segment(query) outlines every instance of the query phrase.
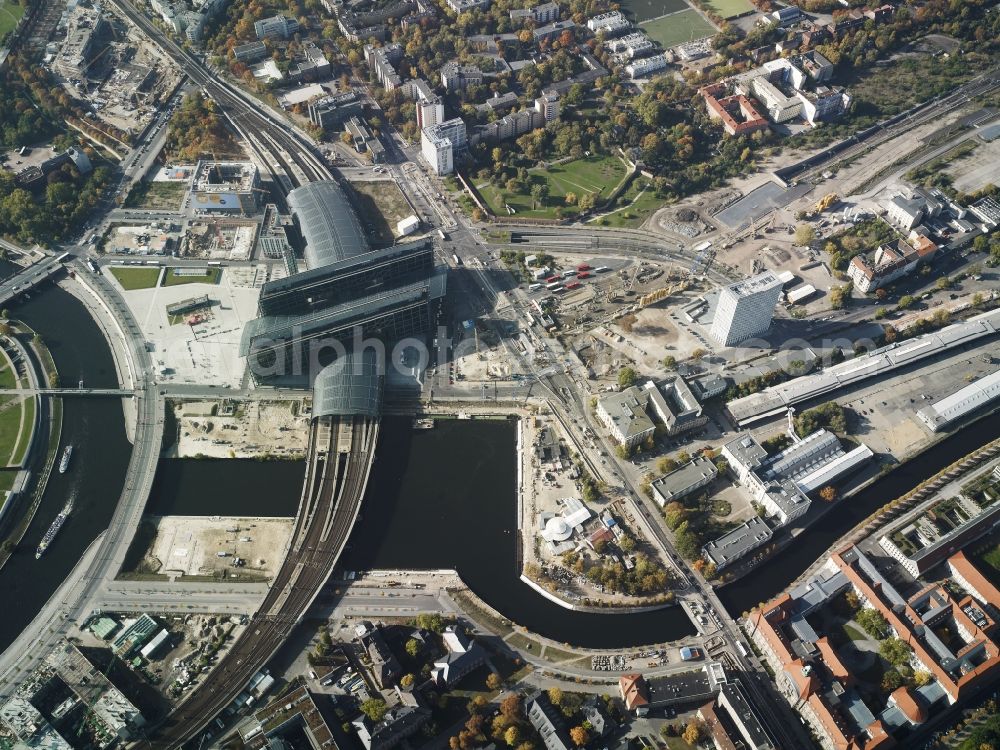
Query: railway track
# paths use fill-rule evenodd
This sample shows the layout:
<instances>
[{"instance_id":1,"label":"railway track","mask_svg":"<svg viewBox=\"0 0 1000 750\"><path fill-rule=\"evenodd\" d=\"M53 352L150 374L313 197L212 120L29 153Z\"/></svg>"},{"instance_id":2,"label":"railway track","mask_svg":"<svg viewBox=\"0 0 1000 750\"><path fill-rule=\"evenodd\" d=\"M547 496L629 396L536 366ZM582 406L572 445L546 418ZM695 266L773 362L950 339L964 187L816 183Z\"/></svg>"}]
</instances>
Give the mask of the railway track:
<instances>
[{"instance_id":1,"label":"railway track","mask_svg":"<svg viewBox=\"0 0 1000 750\"><path fill-rule=\"evenodd\" d=\"M290 549L263 602L233 646L195 692L158 726L154 728L149 738L136 743L132 747L162 749L177 748L199 735L207 724L233 701L252 677L277 651L297 624L333 571L355 522L367 483L379 428L378 419L347 417L333 420L333 428L322 445L317 440L321 425L315 421L311 428L307 473ZM335 439L344 423L351 429L350 450L338 452Z\"/></svg>"},{"instance_id":2,"label":"railway track","mask_svg":"<svg viewBox=\"0 0 1000 750\"><path fill-rule=\"evenodd\" d=\"M243 136L260 161L278 172L274 174L283 191L314 181L333 179L333 174L308 138L295 131L293 127L279 118L268 115L261 104L248 101L243 94L226 82L221 80L202 62L178 45L156 26L146 14L138 10L127 0L109 0L119 13L140 30L201 88L204 94L214 100L235 129ZM287 180L281 180L280 174L284 174Z\"/></svg>"}]
</instances>

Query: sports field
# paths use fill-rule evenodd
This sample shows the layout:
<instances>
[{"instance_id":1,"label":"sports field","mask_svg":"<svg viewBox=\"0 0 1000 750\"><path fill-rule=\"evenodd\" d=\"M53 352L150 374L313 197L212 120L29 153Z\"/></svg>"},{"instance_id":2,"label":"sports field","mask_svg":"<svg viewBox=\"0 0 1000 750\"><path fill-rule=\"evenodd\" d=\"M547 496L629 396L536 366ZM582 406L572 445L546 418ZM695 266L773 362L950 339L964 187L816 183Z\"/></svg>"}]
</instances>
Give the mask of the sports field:
<instances>
[{"instance_id":1,"label":"sports field","mask_svg":"<svg viewBox=\"0 0 1000 750\"><path fill-rule=\"evenodd\" d=\"M690 8L684 0L623 0L621 7L622 11L626 12L635 23L641 24L645 21Z\"/></svg>"},{"instance_id":2,"label":"sports field","mask_svg":"<svg viewBox=\"0 0 1000 750\"><path fill-rule=\"evenodd\" d=\"M0 0L0 42L13 30L25 11L25 6L11 0Z\"/></svg>"},{"instance_id":3,"label":"sports field","mask_svg":"<svg viewBox=\"0 0 1000 750\"><path fill-rule=\"evenodd\" d=\"M710 10L719 16L726 19L736 17L754 9L749 0L702 0L702 3L706 10Z\"/></svg>"},{"instance_id":4,"label":"sports field","mask_svg":"<svg viewBox=\"0 0 1000 750\"><path fill-rule=\"evenodd\" d=\"M658 42L665 48L715 35L718 30L694 9L688 9L680 12L642 23L641 28L651 40Z\"/></svg>"}]
</instances>

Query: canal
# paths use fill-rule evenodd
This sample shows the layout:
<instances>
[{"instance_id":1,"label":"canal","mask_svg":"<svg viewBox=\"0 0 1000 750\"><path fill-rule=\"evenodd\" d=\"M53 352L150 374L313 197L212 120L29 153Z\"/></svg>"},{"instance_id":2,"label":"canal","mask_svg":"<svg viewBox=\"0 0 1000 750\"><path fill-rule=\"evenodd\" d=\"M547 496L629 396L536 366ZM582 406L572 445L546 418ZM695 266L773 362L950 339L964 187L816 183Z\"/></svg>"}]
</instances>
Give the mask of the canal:
<instances>
[{"instance_id":1,"label":"canal","mask_svg":"<svg viewBox=\"0 0 1000 750\"><path fill-rule=\"evenodd\" d=\"M516 423L511 420L469 420L439 421L433 430L412 430L409 419L384 419L368 490L362 508L362 515L350 539L342 566L352 570L413 568L426 569L454 568L473 592L511 620L541 635L582 647L613 648L668 641L694 634L693 626L679 607L632 615L572 612L546 599L520 581L516 561Z\"/></svg>"},{"instance_id":2,"label":"canal","mask_svg":"<svg viewBox=\"0 0 1000 750\"><path fill-rule=\"evenodd\" d=\"M947 466L980 447L1000 437L1000 419L987 416L927 450L917 458L900 466L854 496L842 501L815 525L803 533L788 547L770 558L747 576L720 590L719 597L729 613L736 617L773 597L794 581L831 545L879 508L906 493Z\"/></svg>"}]
</instances>

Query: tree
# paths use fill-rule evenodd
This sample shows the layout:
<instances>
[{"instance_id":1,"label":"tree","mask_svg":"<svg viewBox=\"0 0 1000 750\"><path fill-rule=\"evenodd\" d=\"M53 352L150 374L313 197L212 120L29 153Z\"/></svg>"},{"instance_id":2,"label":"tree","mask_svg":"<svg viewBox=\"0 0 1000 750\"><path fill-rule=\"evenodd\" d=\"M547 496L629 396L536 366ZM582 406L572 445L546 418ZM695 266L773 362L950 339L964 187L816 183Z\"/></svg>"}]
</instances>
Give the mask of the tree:
<instances>
[{"instance_id":1,"label":"tree","mask_svg":"<svg viewBox=\"0 0 1000 750\"><path fill-rule=\"evenodd\" d=\"M508 746L513 747L517 745L521 737L519 729L515 724L507 728L504 733L504 739Z\"/></svg>"},{"instance_id":2,"label":"tree","mask_svg":"<svg viewBox=\"0 0 1000 750\"><path fill-rule=\"evenodd\" d=\"M674 458L668 457L663 457L657 461L657 469L660 474L663 475L667 474L677 469L679 464Z\"/></svg>"},{"instance_id":3,"label":"tree","mask_svg":"<svg viewBox=\"0 0 1000 750\"><path fill-rule=\"evenodd\" d=\"M638 377L636 371L632 368L627 366L620 369L617 380L620 388L627 388L635 384Z\"/></svg>"},{"instance_id":4,"label":"tree","mask_svg":"<svg viewBox=\"0 0 1000 750\"><path fill-rule=\"evenodd\" d=\"M486 679L486 685L488 689L492 691L497 690L501 687L502 681L498 674L491 672Z\"/></svg>"},{"instance_id":5,"label":"tree","mask_svg":"<svg viewBox=\"0 0 1000 750\"><path fill-rule=\"evenodd\" d=\"M857 612L861 605L860 599L856 592L849 590L845 596L845 603L851 612Z\"/></svg>"},{"instance_id":6,"label":"tree","mask_svg":"<svg viewBox=\"0 0 1000 750\"><path fill-rule=\"evenodd\" d=\"M536 208L538 204L542 202L543 190L543 183L536 183L531 188L530 193L532 200L532 209Z\"/></svg>"},{"instance_id":7,"label":"tree","mask_svg":"<svg viewBox=\"0 0 1000 750\"><path fill-rule=\"evenodd\" d=\"M699 723L695 721L691 721L687 725L682 735L682 739L690 745L695 745L700 741L702 733Z\"/></svg>"},{"instance_id":8,"label":"tree","mask_svg":"<svg viewBox=\"0 0 1000 750\"><path fill-rule=\"evenodd\" d=\"M407 640L405 645L405 649L408 655L412 657L416 657L420 653L421 647L420 642L413 638Z\"/></svg>"},{"instance_id":9,"label":"tree","mask_svg":"<svg viewBox=\"0 0 1000 750\"><path fill-rule=\"evenodd\" d=\"M422 613L417 615L416 622L420 628L437 633L443 632L445 627L445 623L442 617L439 613Z\"/></svg>"},{"instance_id":10,"label":"tree","mask_svg":"<svg viewBox=\"0 0 1000 750\"><path fill-rule=\"evenodd\" d=\"M508 719L514 719L520 716L521 709L521 696L517 693L510 693L503 698L500 704L500 712L502 716Z\"/></svg>"},{"instance_id":11,"label":"tree","mask_svg":"<svg viewBox=\"0 0 1000 750\"><path fill-rule=\"evenodd\" d=\"M878 611L872 608L865 607L858 612L854 618L868 634L875 638L882 638L886 633L888 628L888 624L884 616Z\"/></svg>"},{"instance_id":12,"label":"tree","mask_svg":"<svg viewBox=\"0 0 1000 750\"><path fill-rule=\"evenodd\" d=\"M952 283L950 279L946 276L937 279L936 284L936 288L939 290L945 290L951 287Z\"/></svg>"},{"instance_id":13,"label":"tree","mask_svg":"<svg viewBox=\"0 0 1000 750\"><path fill-rule=\"evenodd\" d=\"M587 729L582 726L576 726L570 729L570 737L571 739L577 747L584 747L590 740L590 735Z\"/></svg>"},{"instance_id":14,"label":"tree","mask_svg":"<svg viewBox=\"0 0 1000 750\"><path fill-rule=\"evenodd\" d=\"M380 722L384 717L387 710L387 706L384 700L374 698L370 698L361 704L361 711L373 722Z\"/></svg>"},{"instance_id":15,"label":"tree","mask_svg":"<svg viewBox=\"0 0 1000 750\"><path fill-rule=\"evenodd\" d=\"M699 347L694 349L691 353L691 358L695 360L699 360L703 358L708 353L706 349Z\"/></svg>"},{"instance_id":16,"label":"tree","mask_svg":"<svg viewBox=\"0 0 1000 750\"><path fill-rule=\"evenodd\" d=\"M408 689L413 686L415 681L415 677L411 672L402 676L400 680L400 684L404 689Z\"/></svg>"},{"instance_id":17,"label":"tree","mask_svg":"<svg viewBox=\"0 0 1000 750\"><path fill-rule=\"evenodd\" d=\"M691 529L688 521L684 520L679 524L675 530L675 537L677 550L686 559L692 560L699 556L701 543L698 535Z\"/></svg>"},{"instance_id":18,"label":"tree","mask_svg":"<svg viewBox=\"0 0 1000 750\"><path fill-rule=\"evenodd\" d=\"M900 639L895 637L891 637L882 642L879 650L881 655L893 666L900 667L909 663L912 650L910 646Z\"/></svg>"},{"instance_id":19,"label":"tree","mask_svg":"<svg viewBox=\"0 0 1000 750\"><path fill-rule=\"evenodd\" d=\"M563 691L557 687L548 688L548 697L551 703L555 706L561 706L563 699Z\"/></svg>"},{"instance_id":20,"label":"tree","mask_svg":"<svg viewBox=\"0 0 1000 750\"><path fill-rule=\"evenodd\" d=\"M677 361L675 357L671 355L667 355L663 361L663 365L666 369L671 370L676 369Z\"/></svg>"},{"instance_id":21,"label":"tree","mask_svg":"<svg viewBox=\"0 0 1000 750\"><path fill-rule=\"evenodd\" d=\"M909 295L902 295L897 304L897 308L901 310L905 310L912 306L915 301L913 296Z\"/></svg>"},{"instance_id":22,"label":"tree","mask_svg":"<svg viewBox=\"0 0 1000 750\"><path fill-rule=\"evenodd\" d=\"M932 677L931 673L925 670L916 670L913 675L914 684L919 687L925 686L931 681Z\"/></svg>"},{"instance_id":23,"label":"tree","mask_svg":"<svg viewBox=\"0 0 1000 750\"><path fill-rule=\"evenodd\" d=\"M814 229L811 225L804 223L797 225L795 232L795 240L798 245L808 245L815 240L816 235Z\"/></svg>"},{"instance_id":24,"label":"tree","mask_svg":"<svg viewBox=\"0 0 1000 750\"><path fill-rule=\"evenodd\" d=\"M891 692L902 686L904 681L902 675L895 669L884 672L880 687L886 692Z\"/></svg>"},{"instance_id":25,"label":"tree","mask_svg":"<svg viewBox=\"0 0 1000 750\"><path fill-rule=\"evenodd\" d=\"M827 502L832 502L837 499L838 495L836 488L830 485L827 485L820 489L819 494L821 499Z\"/></svg>"}]
</instances>

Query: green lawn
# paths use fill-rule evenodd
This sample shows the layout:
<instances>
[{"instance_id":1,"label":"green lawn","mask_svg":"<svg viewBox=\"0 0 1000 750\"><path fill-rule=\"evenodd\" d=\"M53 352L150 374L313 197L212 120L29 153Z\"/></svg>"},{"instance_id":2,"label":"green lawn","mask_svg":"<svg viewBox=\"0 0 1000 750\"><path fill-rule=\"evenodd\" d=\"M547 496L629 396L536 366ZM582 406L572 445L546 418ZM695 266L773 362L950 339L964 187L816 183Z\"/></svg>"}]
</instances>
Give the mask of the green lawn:
<instances>
[{"instance_id":1,"label":"green lawn","mask_svg":"<svg viewBox=\"0 0 1000 750\"><path fill-rule=\"evenodd\" d=\"M0 465L8 465L12 462L16 452L21 421L22 406L14 405L0 411Z\"/></svg>"},{"instance_id":2,"label":"green lawn","mask_svg":"<svg viewBox=\"0 0 1000 750\"><path fill-rule=\"evenodd\" d=\"M591 221L602 226L634 228L641 226L657 209L663 206L664 200L656 195L646 181L640 178L634 181L627 191L619 199L619 207L612 212Z\"/></svg>"},{"instance_id":3,"label":"green lawn","mask_svg":"<svg viewBox=\"0 0 1000 750\"><path fill-rule=\"evenodd\" d=\"M11 389L17 387L15 373L11 367L7 364L6 364L0 368L0 389Z\"/></svg>"},{"instance_id":4,"label":"green lawn","mask_svg":"<svg viewBox=\"0 0 1000 750\"><path fill-rule=\"evenodd\" d=\"M134 187L130 192L125 203L125 207L136 208L141 208L153 210L179 210L187 186L186 182L163 182L143 181Z\"/></svg>"},{"instance_id":5,"label":"green lawn","mask_svg":"<svg viewBox=\"0 0 1000 750\"><path fill-rule=\"evenodd\" d=\"M511 206L518 216L554 218L556 209L561 207L566 216L577 213L576 206L565 205L566 194L572 193L579 197L592 192L604 197L611 192L627 174L625 165L616 158L608 156L591 156L551 166L546 170L535 168L528 171L530 183L546 182L549 189L549 196L544 205L533 207L529 188L523 193L512 194L492 184L478 186L482 195L494 213L501 216L507 215L504 204Z\"/></svg>"},{"instance_id":6,"label":"green lawn","mask_svg":"<svg viewBox=\"0 0 1000 750\"><path fill-rule=\"evenodd\" d=\"M998 545L979 555L979 559L991 567L994 571L988 571L996 574L1000 574L1000 545Z\"/></svg>"},{"instance_id":7,"label":"green lawn","mask_svg":"<svg viewBox=\"0 0 1000 750\"><path fill-rule=\"evenodd\" d=\"M12 452L10 463L15 465L20 463L24 458L29 446L31 437L33 432L32 425L35 414L36 399L32 397L28 397L23 400L21 404L21 409L24 415L22 429Z\"/></svg>"},{"instance_id":8,"label":"green lawn","mask_svg":"<svg viewBox=\"0 0 1000 750\"><path fill-rule=\"evenodd\" d=\"M158 281L161 269L158 267L151 268L117 267L110 267L111 272L125 290L132 290L152 288L156 286Z\"/></svg>"},{"instance_id":9,"label":"green lawn","mask_svg":"<svg viewBox=\"0 0 1000 750\"><path fill-rule=\"evenodd\" d=\"M869 640L870 638L866 633L856 628L850 624L846 623L843 626L843 630L846 636L852 641L860 641Z\"/></svg>"},{"instance_id":10,"label":"green lawn","mask_svg":"<svg viewBox=\"0 0 1000 750\"><path fill-rule=\"evenodd\" d=\"M174 286L178 285L199 283L208 284L218 284L221 277L221 268L214 267L207 269L207 274L201 275L175 275L175 269L168 269L164 279L164 286Z\"/></svg>"},{"instance_id":11,"label":"green lawn","mask_svg":"<svg viewBox=\"0 0 1000 750\"><path fill-rule=\"evenodd\" d=\"M642 23L640 28L654 41L659 42L664 48L668 48L691 41L717 34L717 29L703 17L700 13L693 9L683 11Z\"/></svg>"},{"instance_id":12,"label":"green lawn","mask_svg":"<svg viewBox=\"0 0 1000 750\"><path fill-rule=\"evenodd\" d=\"M15 27L20 19L24 14L25 10L24 6L12 0L0 0L0 40L3 40Z\"/></svg>"},{"instance_id":13,"label":"green lawn","mask_svg":"<svg viewBox=\"0 0 1000 750\"><path fill-rule=\"evenodd\" d=\"M754 9L749 0L703 0L704 7L711 10L721 17L726 19L738 16Z\"/></svg>"},{"instance_id":14,"label":"green lawn","mask_svg":"<svg viewBox=\"0 0 1000 750\"><path fill-rule=\"evenodd\" d=\"M687 8L686 0L624 0L621 4L622 10L629 14L634 22L639 23Z\"/></svg>"}]
</instances>

